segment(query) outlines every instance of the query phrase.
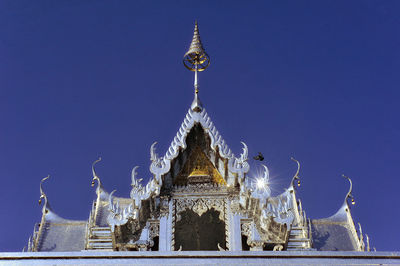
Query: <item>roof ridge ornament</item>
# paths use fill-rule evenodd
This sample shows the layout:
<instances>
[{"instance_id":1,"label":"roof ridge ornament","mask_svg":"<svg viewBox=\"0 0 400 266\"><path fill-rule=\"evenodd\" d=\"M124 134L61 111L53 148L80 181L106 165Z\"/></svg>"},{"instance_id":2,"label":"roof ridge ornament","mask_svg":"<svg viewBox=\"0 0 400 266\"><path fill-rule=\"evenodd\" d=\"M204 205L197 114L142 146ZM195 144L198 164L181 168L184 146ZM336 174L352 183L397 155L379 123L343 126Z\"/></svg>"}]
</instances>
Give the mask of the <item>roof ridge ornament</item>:
<instances>
[{"instance_id":1,"label":"roof ridge ornament","mask_svg":"<svg viewBox=\"0 0 400 266\"><path fill-rule=\"evenodd\" d=\"M126 224L131 217L133 218L137 218L133 209L133 203L130 204L126 207L121 207L118 199L116 199L116 203L112 203L114 202L113 198L113 194L117 191L113 190L109 195L108 202L109 200L109 204L108 208L109 214L107 217L107 222L110 226L111 227L111 231L114 232L116 226L120 226Z\"/></svg>"},{"instance_id":2,"label":"roof ridge ornament","mask_svg":"<svg viewBox=\"0 0 400 266\"><path fill-rule=\"evenodd\" d=\"M352 192L352 183L351 179L343 174L342 175L344 178L348 179L348 180L350 184L349 190L347 194L346 193L345 202L343 202L347 205L348 205L347 202L348 199L351 198L351 204L354 205L355 203L355 201L353 195L351 194Z\"/></svg>"},{"instance_id":3,"label":"roof ridge ornament","mask_svg":"<svg viewBox=\"0 0 400 266\"><path fill-rule=\"evenodd\" d=\"M210 58L205 51L201 42L197 21L195 21L195 25L193 37L191 44L188 51L185 54L183 58L183 63L186 68L191 71L195 72L194 86L195 92L195 97L191 107L192 111L201 112L202 110L202 105L199 99L198 94L199 88L197 76L197 72L204 71L210 64Z\"/></svg>"},{"instance_id":4,"label":"roof ridge ornament","mask_svg":"<svg viewBox=\"0 0 400 266\"><path fill-rule=\"evenodd\" d=\"M300 187L301 183L299 175L298 177L300 169L300 164L298 160L297 160L293 157L290 158L290 159L295 162L297 163L297 170L295 174L292 179L291 184L291 185L294 190L295 186L294 184L295 180L297 180L297 186Z\"/></svg>"},{"instance_id":5,"label":"roof ridge ornament","mask_svg":"<svg viewBox=\"0 0 400 266\"><path fill-rule=\"evenodd\" d=\"M360 223L358 221L359 231L359 243L360 243L359 247L361 251L365 251L365 244L363 234L362 228Z\"/></svg>"},{"instance_id":6,"label":"roof ridge ornament","mask_svg":"<svg viewBox=\"0 0 400 266\"><path fill-rule=\"evenodd\" d=\"M137 171L136 171L139 167L140 166L136 166L132 169L131 174L131 186L134 187L140 186L142 184L140 184L143 179L144 178L137 178Z\"/></svg>"},{"instance_id":7,"label":"roof ridge ornament","mask_svg":"<svg viewBox=\"0 0 400 266\"><path fill-rule=\"evenodd\" d=\"M93 187L95 185L95 181L99 182L98 183L98 185L96 191L100 190L100 189L102 186L101 181L96 172L94 167L97 163L101 161L101 157L100 156L97 160L92 163L92 173L93 177L91 185Z\"/></svg>"},{"instance_id":8,"label":"roof ridge ornament","mask_svg":"<svg viewBox=\"0 0 400 266\"><path fill-rule=\"evenodd\" d=\"M92 163L92 172L93 178L91 184L92 187L94 187L95 183L96 180L97 182L96 193L98 202L101 200L107 200L109 195L104 189L101 181L99 176L97 174L95 169L95 165L103 159L100 156L97 160Z\"/></svg>"},{"instance_id":9,"label":"roof ridge ornament","mask_svg":"<svg viewBox=\"0 0 400 266\"><path fill-rule=\"evenodd\" d=\"M42 179L40 183L40 197L38 202L40 206L43 198L45 202L44 201L43 209L43 213L45 213L45 212L48 207L48 200L47 196L44 192L42 185L44 181L50 178L50 175L48 175Z\"/></svg>"}]
</instances>

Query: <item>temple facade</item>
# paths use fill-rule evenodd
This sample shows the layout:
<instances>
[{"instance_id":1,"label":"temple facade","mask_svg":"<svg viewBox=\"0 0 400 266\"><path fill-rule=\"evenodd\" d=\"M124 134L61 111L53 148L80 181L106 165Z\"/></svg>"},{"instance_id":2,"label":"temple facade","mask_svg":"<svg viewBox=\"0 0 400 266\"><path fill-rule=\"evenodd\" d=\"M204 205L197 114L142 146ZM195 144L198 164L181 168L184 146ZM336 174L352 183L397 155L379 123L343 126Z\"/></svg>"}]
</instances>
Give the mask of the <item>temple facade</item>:
<instances>
[{"instance_id":1,"label":"temple facade","mask_svg":"<svg viewBox=\"0 0 400 266\"><path fill-rule=\"evenodd\" d=\"M53 211L42 186L47 177L40 183L40 202L43 201L42 217L28 243L27 252L78 252L80 257L93 256L107 252L108 256L118 258L119 254L130 256L137 254L154 258L162 254L174 254L174 258L186 252L205 251L197 256L219 257L223 254L242 254L242 259L248 256L278 254L291 257L295 254L313 254L318 257L329 251L338 252L343 259L342 251L370 251L368 236L364 236L360 226L356 229L350 209L353 198L351 194L352 187L350 178L343 176L349 181L350 187L342 206L333 216L323 219L312 219L307 217L296 191L300 183L300 163L294 158L290 158L297 168L283 193L279 195L272 195L269 182L269 169L263 164L263 174L255 179L247 175L250 169L247 145L242 141L242 153L238 155L233 154L214 124L199 98L198 73L208 67L210 60L201 43L198 27L196 22L193 39L188 52L184 56L184 66L195 73L194 99L184 118L180 127L165 154L158 155L156 151L156 142L150 146L150 169L152 176L146 184L137 176L136 167L132 169L130 198L117 197L114 191L110 192L102 186L101 179L94 169L101 159L96 160L92 166L93 178L92 186L97 186L96 191L97 198L93 202L88 220L75 221L62 218ZM103 251L103 253L88 253L84 251ZM333 252L328 258L334 257Z\"/></svg>"},{"instance_id":2,"label":"temple facade","mask_svg":"<svg viewBox=\"0 0 400 266\"><path fill-rule=\"evenodd\" d=\"M360 228L358 233L353 222L348 201L352 197L350 188L343 205L335 215L325 219L315 220L307 218L300 201L296 196L296 187L300 185L300 164L296 159L291 158L297 166L297 171L282 194L273 196L269 187L269 172L267 166L263 165L264 172L262 177L252 178L247 175L250 169L247 145L242 141L243 150L239 157L233 154L207 113L198 96L199 90L197 79L198 72L206 69L210 63L210 59L205 51L201 42L198 27L196 22L192 43L183 60L184 66L195 73L194 99L176 135L166 153L160 157L156 152L156 141L150 148L150 170L153 176L145 185L137 175L135 166L132 171L132 189L129 198L116 197L113 192L107 192L95 170L95 164L99 162L100 158L92 165L93 177L93 185L97 184L97 198L93 203L92 210L87 221L76 221L63 219L54 213L42 188L42 184L48 177L43 179L40 187L41 197L44 201L42 219L28 245L28 251L70 251L93 250L126 251L236 251L249 250L253 251L326 250L360 251L369 250L368 239L366 245Z\"/></svg>"}]
</instances>

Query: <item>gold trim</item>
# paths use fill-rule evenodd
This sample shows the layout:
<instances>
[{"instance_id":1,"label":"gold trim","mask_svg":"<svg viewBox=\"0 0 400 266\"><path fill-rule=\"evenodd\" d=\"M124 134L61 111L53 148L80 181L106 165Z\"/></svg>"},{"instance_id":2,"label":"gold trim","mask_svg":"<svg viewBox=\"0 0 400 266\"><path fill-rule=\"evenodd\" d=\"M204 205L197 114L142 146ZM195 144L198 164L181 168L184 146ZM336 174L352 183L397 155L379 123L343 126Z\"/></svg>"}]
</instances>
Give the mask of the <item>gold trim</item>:
<instances>
[{"instance_id":1,"label":"gold trim","mask_svg":"<svg viewBox=\"0 0 400 266\"><path fill-rule=\"evenodd\" d=\"M188 157L187 161L178 175L174 178L174 184L181 185L186 185L189 183L209 183L210 181L221 185L228 185L222 176L199 146L196 146Z\"/></svg>"}]
</instances>

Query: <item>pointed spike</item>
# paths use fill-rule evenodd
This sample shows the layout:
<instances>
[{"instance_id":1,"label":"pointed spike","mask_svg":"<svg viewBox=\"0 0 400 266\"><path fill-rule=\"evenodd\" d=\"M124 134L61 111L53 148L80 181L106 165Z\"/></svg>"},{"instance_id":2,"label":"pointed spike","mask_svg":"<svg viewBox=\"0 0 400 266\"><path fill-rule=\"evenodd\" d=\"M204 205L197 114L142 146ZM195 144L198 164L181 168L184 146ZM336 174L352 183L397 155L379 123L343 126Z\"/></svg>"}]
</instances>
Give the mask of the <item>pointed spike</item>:
<instances>
[{"instance_id":1,"label":"pointed spike","mask_svg":"<svg viewBox=\"0 0 400 266\"><path fill-rule=\"evenodd\" d=\"M229 149L227 145L225 145L224 154L226 154L227 155L229 151Z\"/></svg>"},{"instance_id":2,"label":"pointed spike","mask_svg":"<svg viewBox=\"0 0 400 266\"><path fill-rule=\"evenodd\" d=\"M212 121L210 127L212 128L211 131L214 136L215 136L215 132L216 130L215 125L214 127Z\"/></svg>"},{"instance_id":3,"label":"pointed spike","mask_svg":"<svg viewBox=\"0 0 400 266\"><path fill-rule=\"evenodd\" d=\"M206 126L210 131L211 127L211 124L209 119L206 124Z\"/></svg>"}]
</instances>

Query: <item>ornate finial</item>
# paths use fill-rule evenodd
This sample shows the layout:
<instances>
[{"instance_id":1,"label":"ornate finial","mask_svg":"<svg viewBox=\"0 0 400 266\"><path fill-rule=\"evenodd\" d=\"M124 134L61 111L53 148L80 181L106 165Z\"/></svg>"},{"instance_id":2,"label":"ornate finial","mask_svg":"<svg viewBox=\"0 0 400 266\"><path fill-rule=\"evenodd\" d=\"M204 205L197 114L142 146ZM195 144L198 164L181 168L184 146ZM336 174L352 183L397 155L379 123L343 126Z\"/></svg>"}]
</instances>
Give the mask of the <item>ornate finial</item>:
<instances>
[{"instance_id":1,"label":"ornate finial","mask_svg":"<svg viewBox=\"0 0 400 266\"><path fill-rule=\"evenodd\" d=\"M150 160L158 166L161 162L161 158L159 158L157 152L156 154L156 149L155 147L157 143L158 142L155 142L151 145L150 150Z\"/></svg>"},{"instance_id":2,"label":"ornate finial","mask_svg":"<svg viewBox=\"0 0 400 266\"><path fill-rule=\"evenodd\" d=\"M196 87L195 97L191 105L191 109L196 112L200 113L202 111L203 107L201 102L198 96L198 90Z\"/></svg>"},{"instance_id":3,"label":"ornate finial","mask_svg":"<svg viewBox=\"0 0 400 266\"><path fill-rule=\"evenodd\" d=\"M347 205L347 201L350 197L351 199L351 204L354 205L355 203L354 197L353 197L351 193L352 193L352 183L351 179L343 174L342 175L344 178L348 179L349 183L350 183L350 187L348 193L347 193L345 198L345 202Z\"/></svg>"},{"instance_id":4,"label":"ornate finial","mask_svg":"<svg viewBox=\"0 0 400 266\"><path fill-rule=\"evenodd\" d=\"M97 175L94 167L97 163L101 161L101 157L100 157L95 161L93 162L92 167L92 173L93 177L91 185L93 187L95 183L95 180L97 180L98 184L98 188L102 187L101 186L101 182L100 179Z\"/></svg>"},{"instance_id":5,"label":"ornate finial","mask_svg":"<svg viewBox=\"0 0 400 266\"><path fill-rule=\"evenodd\" d=\"M363 234L361 225L358 221L359 231L359 238L362 239L363 239Z\"/></svg>"},{"instance_id":6,"label":"ornate finial","mask_svg":"<svg viewBox=\"0 0 400 266\"><path fill-rule=\"evenodd\" d=\"M43 198L45 200L45 204L44 207L46 207L47 203L47 197L43 190L42 185L42 184L45 180L49 179L50 175L49 175L45 177L41 180L40 185L40 191L39 206L41 203Z\"/></svg>"},{"instance_id":7,"label":"ornate finial","mask_svg":"<svg viewBox=\"0 0 400 266\"><path fill-rule=\"evenodd\" d=\"M200 38L197 21L195 23L194 33L192 41L189 49L185 54L183 59L183 63L184 65L188 70L196 72L197 71L203 71L209 66L210 62L210 58L203 48Z\"/></svg>"},{"instance_id":8,"label":"ornate finial","mask_svg":"<svg viewBox=\"0 0 400 266\"><path fill-rule=\"evenodd\" d=\"M132 169L131 176L131 182L132 180L131 186L134 187L139 185L142 180L142 178L138 179L137 177L136 179L137 175L136 169L140 168L138 167L140 166L136 166Z\"/></svg>"},{"instance_id":9,"label":"ornate finial","mask_svg":"<svg viewBox=\"0 0 400 266\"><path fill-rule=\"evenodd\" d=\"M116 190L113 190L109 195L109 210L114 210L112 211L116 210L115 206L113 204L113 197L112 199L114 192L115 194ZM117 206L117 208L118 207L120 206Z\"/></svg>"},{"instance_id":10,"label":"ornate finial","mask_svg":"<svg viewBox=\"0 0 400 266\"><path fill-rule=\"evenodd\" d=\"M308 238L311 239L312 239L312 231L311 220L312 219L308 218Z\"/></svg>"},{"instance_id":11,"label":"ornate finial","mask_svg":"<svg viewBox=\"0 0 400 266\"><path fill-rule=\"evenodd\" d=\"M291 184L294 189L295 185L294 187L294 181L297 180L297 184L299 188L301 183L300 181L300 177L298 176L300 169L300 165L299 160L298 162L295 158L291 157L291 160L297 163L297 170L295 174L292 179Z\"/></svg>"},{"instance_id":12,"label":"ornate finial","mask_svg":"<svg viewBox=\"0 0 400 266\"><path fill-rule=\"evenodd\" d=\"M186 68L191 71L195 71L194 89L195 87L195 98L191 106L192 110L200 113L202 109L202 105L198 97L198 88L199 88L197 80L197 71L204 71L210 64L210 58L203 48L200 38L197 21L196 20L195 25L193 38L189 50L185 54L183 59L183 63Z\"/></svg>"},{"instance_id":13,"label":"ornate finial","mask_svg":"<svg viewBox=\"0 0 400 266\"><path fill-rule=\"evenodd\" d=\"M368 235L366 233L367 247L367 251L370 252L371 251L370 244L370 239Z\"/></svg>"},{"instance_id":14,"label":"ornate finial","mask_svg":"<svg viewBox=\"0 0 400 266\"><path fill-rule=\"evenodd\" d=\"M365 251L365 246L363 234L361 225L362 224L358 223L359 229L359 235L360 249L361 251Z\"/></svg>"}]
</instances>

